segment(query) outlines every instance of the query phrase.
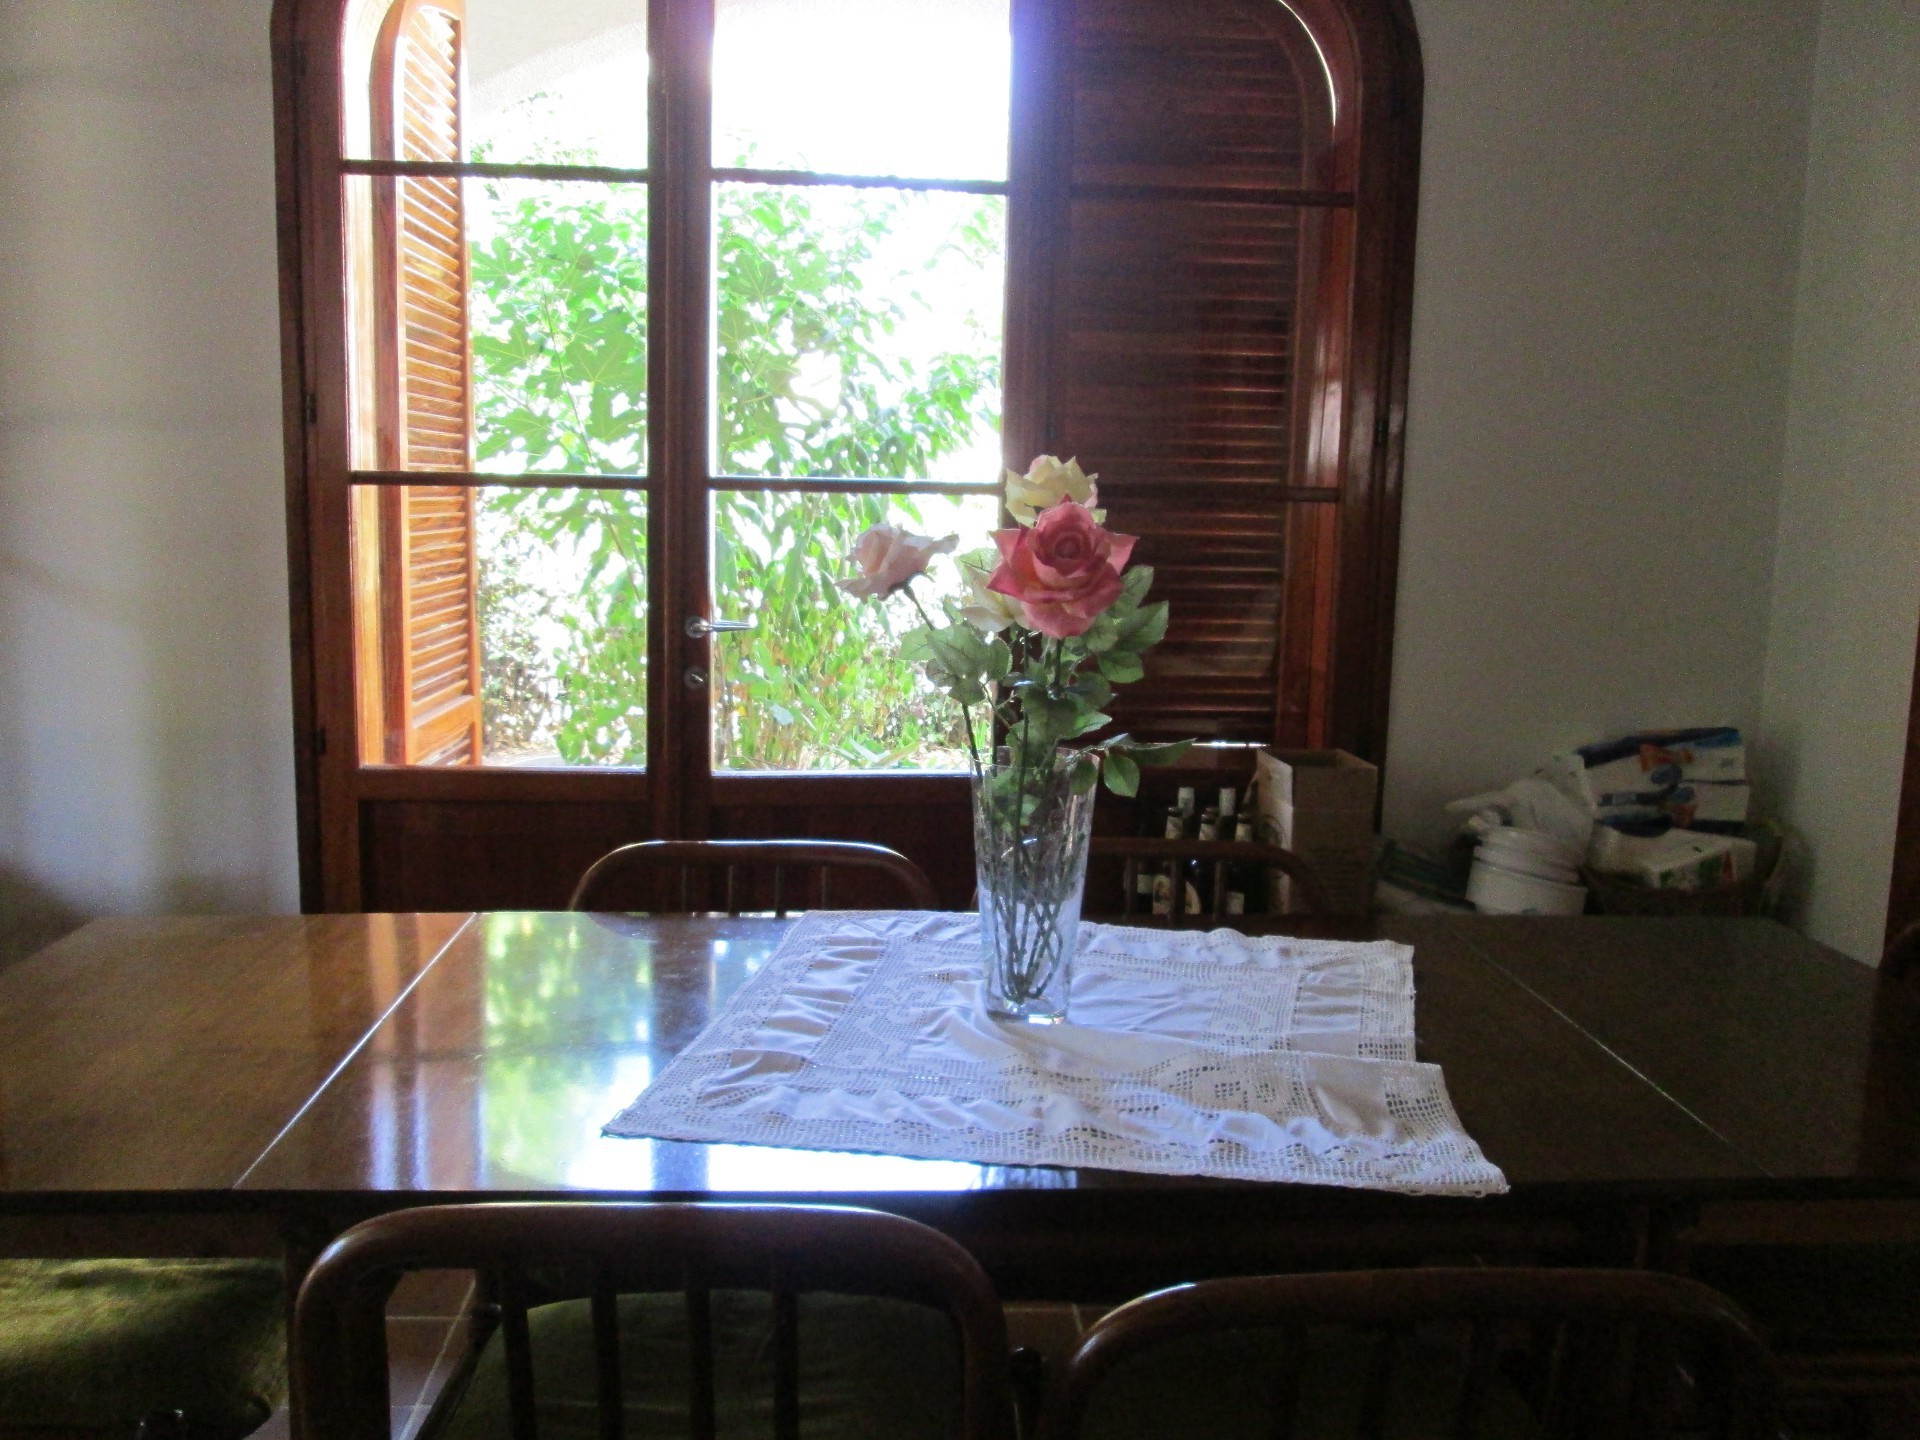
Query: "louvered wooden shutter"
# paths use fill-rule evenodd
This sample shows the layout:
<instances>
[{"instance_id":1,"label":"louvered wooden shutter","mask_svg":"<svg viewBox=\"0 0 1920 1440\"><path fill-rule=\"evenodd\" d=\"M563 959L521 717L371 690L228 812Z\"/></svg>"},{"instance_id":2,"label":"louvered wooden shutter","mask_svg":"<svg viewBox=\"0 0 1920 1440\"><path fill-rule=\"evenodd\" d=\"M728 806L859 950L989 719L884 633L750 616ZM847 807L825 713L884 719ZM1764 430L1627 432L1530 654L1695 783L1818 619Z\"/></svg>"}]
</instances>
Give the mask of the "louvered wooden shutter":
<instances>
[{"instance_id":1,"label":"louvered wooden shutter","mask_svg":"<svg viewBox=\"0 0 1920 1440\"><path fill-rule=\"evenodd\" d=\"M481 749L481 682L476 595L476 529L473 491L465 487L407 486L384 494L382 519L383 643L388 761L409 764L478 763ZM395 470L470 470L472 430L467 288L468 276L462 185L458 179L405 177L389 181L382 196L386 254L382 293L389 301L381 444L383 467ZM461 159L460 92L462 16L456 6L402 0L390 18L383 53L391 83L380 87L385 113L378 117L385 158L453 162Z\"/></svg>"},{"instance_id":2,"label":"louvered wooden shutter","mask_svg":"<svg viewBox=\"0 0 1920 1440\"><path fill-rule=\"evenodd\" d=\"M1324 256L1339 227L1301 193L1318 191L1330 122L1326 82L1306 33L1277 0L1067 0L1043 22L1041 104L1015 121L1049 137L1017 164L1012 243L1015 279L1040 317L1009 343L1009 437L1098 471L1101 497L1116 527L1142 536L1135 558L1156 568L1155 598L1172 602L1171 627L1141 683L1122 689L1112 708L1121 727L1141 734L1320 744L1324 734L1338 505L1301 497L1306 487L1336 484L1334 458L1315 451L1311 356Z\"/></svg>"}]
</instances>

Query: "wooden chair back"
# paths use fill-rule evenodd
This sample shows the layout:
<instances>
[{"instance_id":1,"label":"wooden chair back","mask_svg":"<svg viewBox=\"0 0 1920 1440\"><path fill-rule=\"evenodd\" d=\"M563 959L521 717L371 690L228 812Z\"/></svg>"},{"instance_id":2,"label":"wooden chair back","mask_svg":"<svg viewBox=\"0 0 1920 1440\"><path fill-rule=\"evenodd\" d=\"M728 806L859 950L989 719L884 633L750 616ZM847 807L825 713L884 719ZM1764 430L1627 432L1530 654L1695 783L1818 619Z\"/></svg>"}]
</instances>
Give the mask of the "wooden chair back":
<instances>
[{"instance_id":1,"label":"wooden chair back","mask_svg":"<svg viewBox=\"0 0 1920 1440\"><path fill-rule=\"evenodd\" d=\"M1169 925L1232 926L1238 917L1226 911L1229 865L1252 865L1280 871L1293 881L1293 892L1308 916L1323 917L1331 914L1331 904L1323 883L1307 861L1291 850L1258 842L1140 837L1094 837L1090 853L1097 858L1119 858L1124 861L1120 915L1125 920ZM1198 865L1201 912L1196 915L1185 914L1184 897L1176 889L1169 914L1157 916L1140 906L1136 886L1142 871L1166 873L1171 879L1190 862Z\"/></svg>"},{"instance_id":2,"label":"wooden chair back","mask_svg":"<svg viewBox=\"0 0 1920 1440\"><path fill-rule=\"evenodd\" d=\"M937 895L923 871L908 858L885 846L860 842L792 839L788 840L654 840L625 845L600 858L582 876L567 904L574 911L645 909L661 914L685 914L700 910L721 910L733 917L747 910L769 910L783 919L792 908L834 908L833 872L856 871L882 875L907 909L937 909ZM651 903L641 906L613 903L638 894L648 896ZM816 873L812 899L807 896L806 873ZM721 880L720 895L708 894L708 880Z\"/></svg>"},{"instance_id":3,"label":"wooden chair back","mask_svg":"<svg viewBox=\"0 0 1920 1440\"><path fill-rule=\"evenodd\" d=\"M780 1205L635 1204L564 1201L433 1206L395 1212L357 1224L327 1248L310 1271L296 1302L292 1346L296 1432L315 1440L387 1440L390 1420L385 1310L401 1275L419 1269L472 1270L498 1304L511 1440L538 1440L528 1304L553 1275L582 1276L591 1307L598 1434L618 1440L625 1430L618 1295L680 1291L686 1296L689 1330L689 1433L697 1440L712 1440L716 1411L710 1297L718 1290L759 1290L772 1296L773 1429L776 1440L795 1440L800 1425L798 1295L819 1292L915 1301L945 1310L961 1348L961 1440L1010 1440L1011 1410L1005 1319L991 1283L964 1248L931 1228L898 1216L847 1207Z\"/></svg>"},{"instance_id":4,"label":"wooden chair back","mask_svg":"<svg viewBox=\"0 0 1920 1440\"><path fill-rule=\"evenodd\" d=\"M1094 1325L1056 1378L1042 1414L1041 1440L1077 1440L1097 1390L1125 1366L1167 1341L1221 1338L1226 1332L1271 1332L1272 1370L1264 1377L1275 1413L1271 1435L1292 1437L1304 1380L1309 1326L1362 1330L1370 1348L1355 1434L1394 1434L1388 1404L1396 1353L1416 1331L1429 1341L1438 1331L1461 1343L1454 1395L1424 1395L1451 1410L1442 1429L1435 1414L1420 1416L1420 1433L1480 1434L1491 1385L1502 1372L1500 1346L1517 1341L1535 1371L1521 1390L1540 1420L1540 1435L1656 1440L1668 1433L1684 1387L1697 1378L1709 1386L1720 1433L1732 1440L1776 1440L1777 1379L1771 1356L1736 1306L1717 1292L1679 1277L1649 1272L1519 1269L1429 1269L1305 1274L1208 1281L1158 1292L1120 1307Z\"/></svg>"}]
</instances>

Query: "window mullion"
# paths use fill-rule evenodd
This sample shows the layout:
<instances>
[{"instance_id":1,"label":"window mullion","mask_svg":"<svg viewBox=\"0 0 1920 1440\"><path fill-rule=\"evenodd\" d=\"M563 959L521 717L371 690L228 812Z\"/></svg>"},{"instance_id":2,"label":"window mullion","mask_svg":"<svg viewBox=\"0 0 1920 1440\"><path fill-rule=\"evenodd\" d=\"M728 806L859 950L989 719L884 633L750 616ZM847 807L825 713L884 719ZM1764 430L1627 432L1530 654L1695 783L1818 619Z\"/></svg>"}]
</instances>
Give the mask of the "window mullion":
<instances>
[{"instance_id":1,"label":"window mullion","mask_svg":"<svg viewBox=\"0 0 1920 1440\"><path fill-rule=\"evenodd\" d=\"M709 667L707 643L684 634L683 619L702 610L708 586L706 528L711 363L709 338L712 0L652 0L649 25L652 64L649 172L652 177L649 271L650 339L649 370L652 464L661 519L650 530L650 635L653 745L660 766L684 783L655 787L655 833L666 837L705 834L708 760L706 687L689 679Z\"/></svg>"}]
</instances>

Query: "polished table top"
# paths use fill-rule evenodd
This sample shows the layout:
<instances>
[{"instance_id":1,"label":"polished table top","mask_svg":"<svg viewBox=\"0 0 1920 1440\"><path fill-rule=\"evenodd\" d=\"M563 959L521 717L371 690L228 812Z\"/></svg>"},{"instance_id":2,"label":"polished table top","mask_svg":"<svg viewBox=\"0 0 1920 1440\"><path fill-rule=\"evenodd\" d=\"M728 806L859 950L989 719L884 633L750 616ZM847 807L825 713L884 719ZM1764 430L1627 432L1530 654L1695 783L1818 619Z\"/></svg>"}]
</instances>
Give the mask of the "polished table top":
<instances>
[{"instance_id":1,"label":"polished table top","mask_svg":"<svg viewBox=\"0 0 1920 1440\"><path fill-rule=\"evenodd\" d=\"M1244 1195L1354 1205L1354 1192L752 1147L609 1139L599 1133L765 960L787 928L775 920L500 914L100 920L0 976L0 1207L142 1195L203 1204L317 1204L441 1195L809 1196L898 1201L1075 1191L1085 1197ZM1414 945L1419 1053L1442 1066L1461 1120L1515 1189L1504 1203L1364 1197L1404 1205L1491 1205L1560 1196L1920 1195L1920 998L1769 921L1383 917L1379 933Z\"/></svg>"}]
</instances>

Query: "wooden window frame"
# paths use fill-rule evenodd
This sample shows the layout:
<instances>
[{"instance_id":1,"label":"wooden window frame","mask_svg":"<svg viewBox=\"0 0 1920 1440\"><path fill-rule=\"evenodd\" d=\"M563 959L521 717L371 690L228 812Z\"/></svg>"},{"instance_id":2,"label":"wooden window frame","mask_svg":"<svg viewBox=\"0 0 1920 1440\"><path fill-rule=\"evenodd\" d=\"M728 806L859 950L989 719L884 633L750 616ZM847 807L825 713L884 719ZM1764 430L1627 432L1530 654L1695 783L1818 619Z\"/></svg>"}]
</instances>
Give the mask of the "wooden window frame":
<instances>
[{"instance_id":1,"label":"wooden window frame","mask_svg":"<svg viewBox=\"0 0 1920 1440\"><path fill-rule=\"evenodd\" d=\"M322 694L353 693L353 646L321 647L320 635L352 634L352 617L336 613L350 594L346 473L351 473L346 302L339 261L341 98L338 67L345 0L275 0L272 28L296 784L303 908L358 908L361 816L322 801L323 792L348 793L357 748L321 730ZM1311 653L1324 722L1310 738L1378 762L1384 758L1397 575L1423 79L1418 41L1408 0L1279 0L1313 33L1351 44L1340 104L1351 107L1352 289L1336 317L1344 398L1339 429L1319 437L1337 479L1336 566L1330 625L1325 604L1316 607L1317 634L1284 638L1282 646ZM1007 454L1030 455L1051 449L1055 422L1044 320L1060 257L1046 249L1068 187L1063 155L1019 142L1022 132L1062 134L1051 108L1069 102L1045 83L1072 0L1012 0L1016 34L1011 191L1041 200L1010 209L1003 429ZM545 775L470 771L420 781L422 792L507 801L540 793ZM671 221L671 173L656 173L655 269L677 257L704 290L706 236L681 235ZM705 470L704 434L654 434L649 477L627 485L659 495L662 476L677 464ZM665 677L678 672L679 641L663 614L653 615L650 713L686 703ZM696 97L663 95L657 86L651 123L684 147L705 139ZM704 374L706 355L674 357L668 341L655 361L656 391ZM645 801L646 774L601 772L572 778L607 795ZM686 43L673 0L652 0L655 43ZM701 550L689 534L655 547L656 563ZM926 790L933 778L900 777L902 794ZM863 777L833 777L850 794ZM767 781L740 776L742 794ZM677 833L682 817L668 816L663 833ZM674 765L680 756L652 757L651 766Z\"/></svg>"}]
</instances>

